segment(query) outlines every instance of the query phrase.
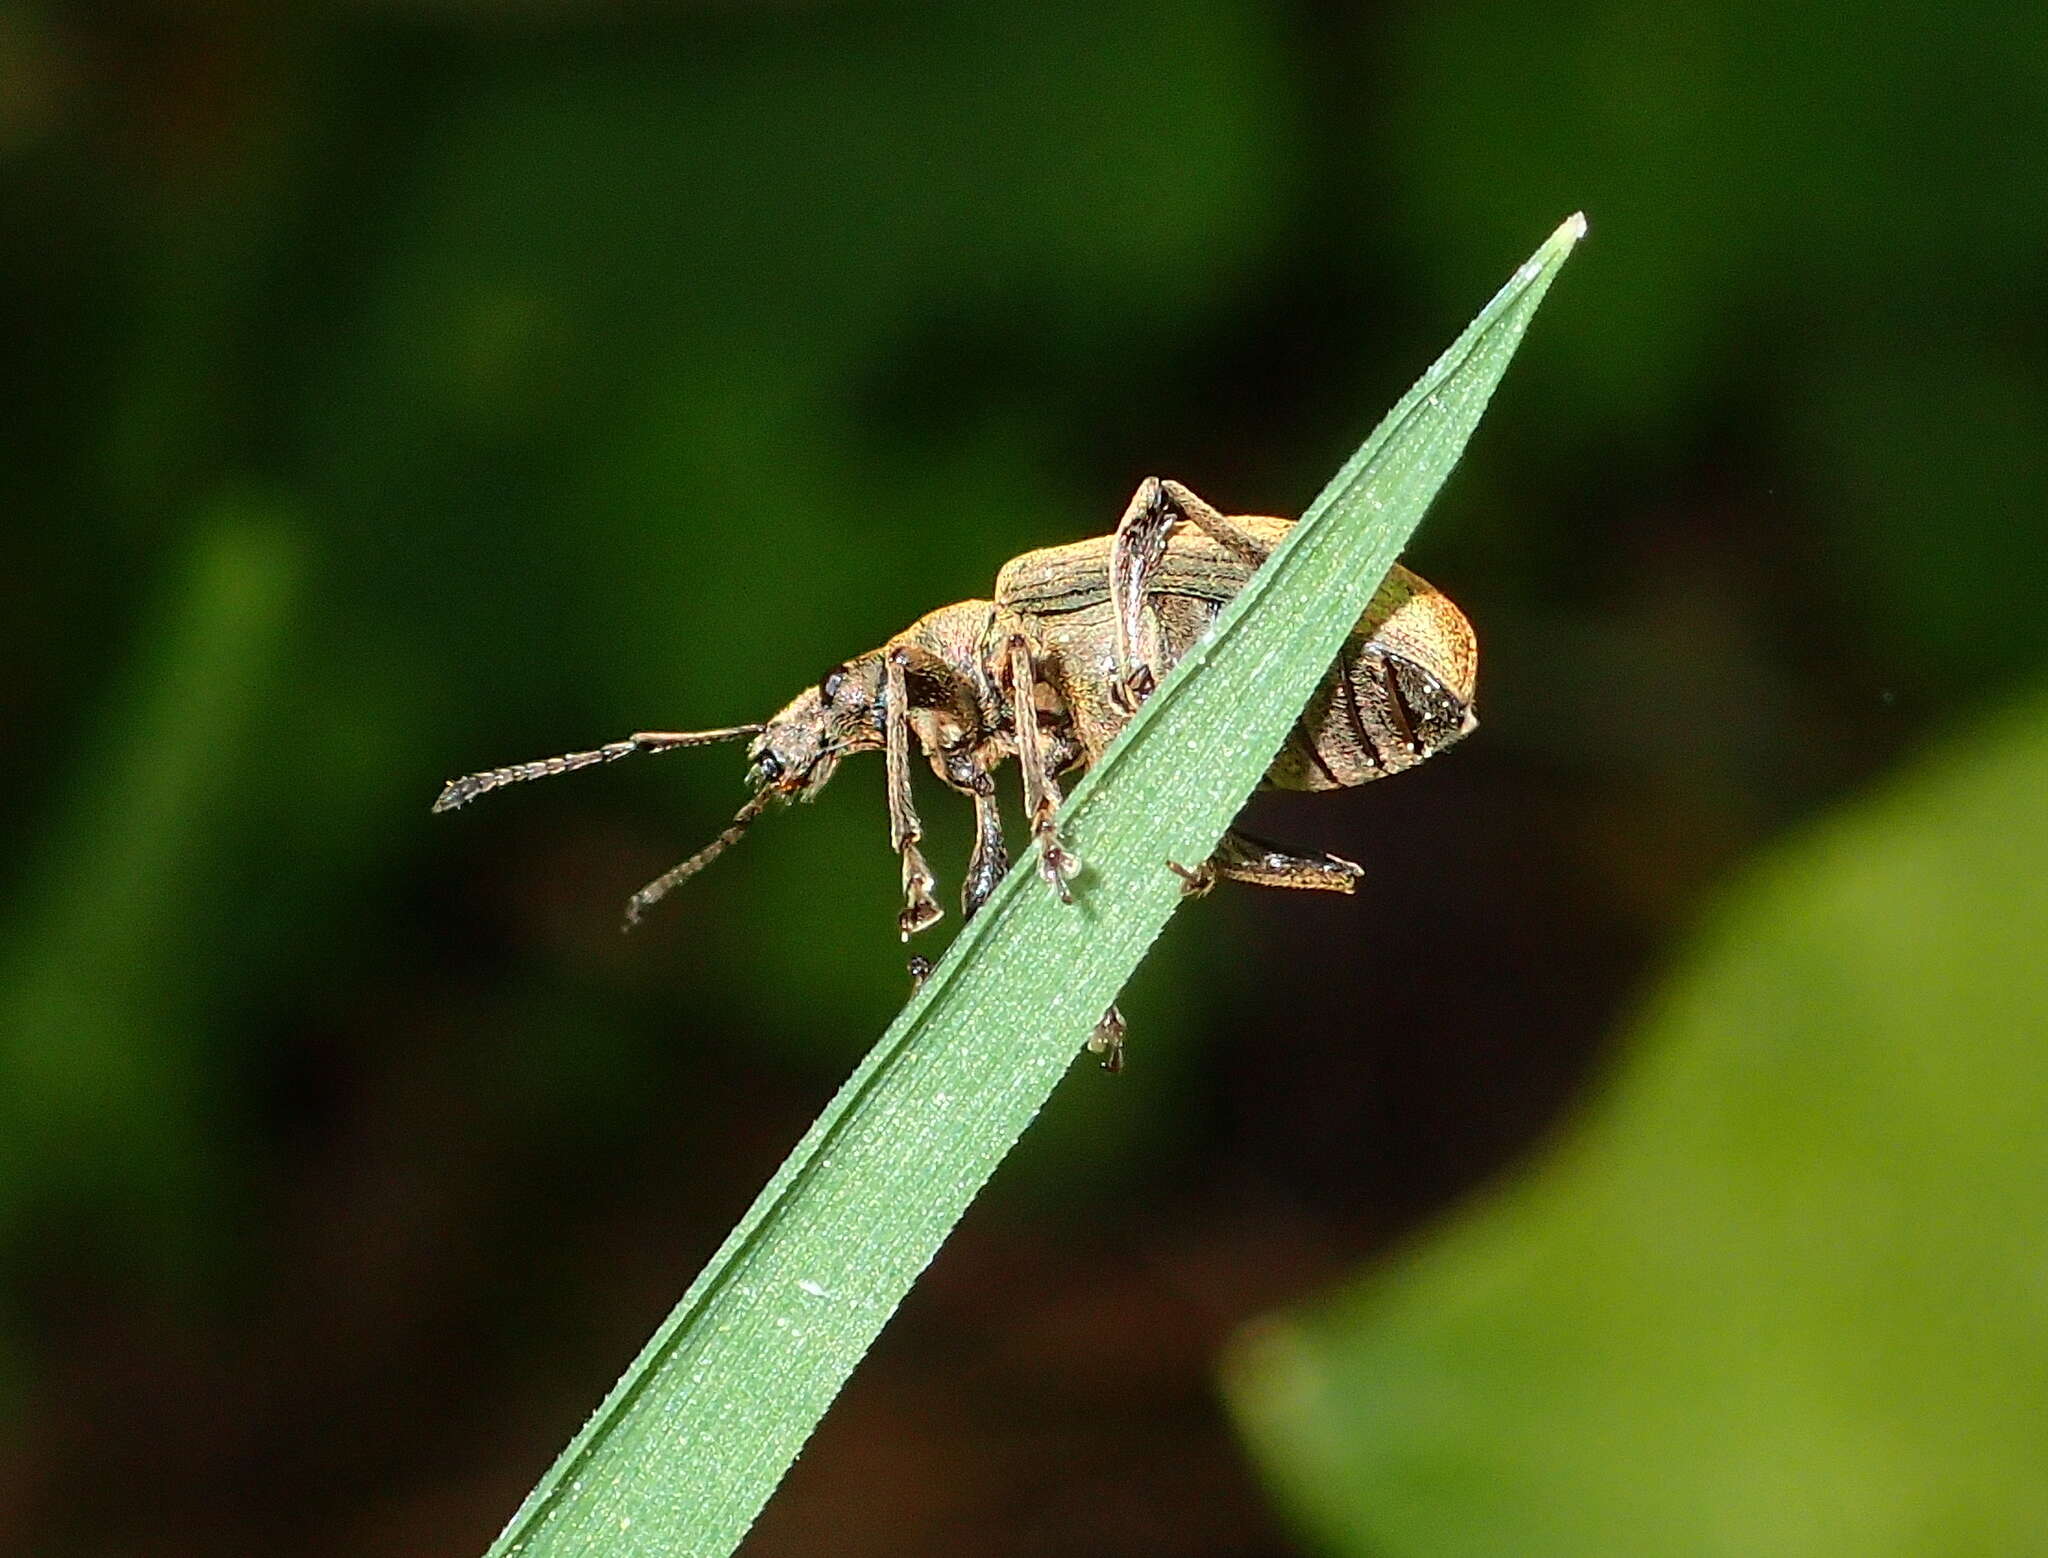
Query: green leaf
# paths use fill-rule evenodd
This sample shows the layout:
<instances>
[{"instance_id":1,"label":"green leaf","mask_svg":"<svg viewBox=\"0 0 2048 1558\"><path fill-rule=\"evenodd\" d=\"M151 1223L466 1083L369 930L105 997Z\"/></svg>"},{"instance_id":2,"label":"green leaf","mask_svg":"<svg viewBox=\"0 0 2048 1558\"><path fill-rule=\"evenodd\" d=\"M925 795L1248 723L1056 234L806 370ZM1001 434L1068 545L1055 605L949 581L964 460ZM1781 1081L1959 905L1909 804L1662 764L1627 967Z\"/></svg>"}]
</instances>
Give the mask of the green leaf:
<instances>
[{"instance_id":1,"label":"green leaf","mask_svg":"<svg viewBox=\"0 0 2048 1558\"><path fill-rule=\"evenodd\" d=\"M1384 1558L1686 1554L1831 1558L2038 1553L2048 1526L2048 1263L2048 956L2048 695L1953 744L1898 783L1781 848L1720 904L1630 1046L1626 1068L1566 1148L1459 1228L1312 1311L1266 1321L1243 1336L1226 1369L1229 1396L1276 1489L1328 1552Z\"/></svg>"},{"instance_id":2,"label":"green leaf","mask_svg":"<svg viewBox=\"0 0 2048 1558\"><path fill-rule=\"evenodd\" d=\"M1167 860L1203 860L1242 804L1454 464L1538 304L1585 225L1576 216L1549 239L1385 420L1074 793L1061 818L1066 838L1086 863L1073 906L1061 905L1027 865L1013 872L805 1137L623 1379L518 1512L492 1553L539 1555L603 1552L724 1555L737 1544L843 1383L979 1189L1036 1114L1181 898Z\"/></svg>"}]
</instances>

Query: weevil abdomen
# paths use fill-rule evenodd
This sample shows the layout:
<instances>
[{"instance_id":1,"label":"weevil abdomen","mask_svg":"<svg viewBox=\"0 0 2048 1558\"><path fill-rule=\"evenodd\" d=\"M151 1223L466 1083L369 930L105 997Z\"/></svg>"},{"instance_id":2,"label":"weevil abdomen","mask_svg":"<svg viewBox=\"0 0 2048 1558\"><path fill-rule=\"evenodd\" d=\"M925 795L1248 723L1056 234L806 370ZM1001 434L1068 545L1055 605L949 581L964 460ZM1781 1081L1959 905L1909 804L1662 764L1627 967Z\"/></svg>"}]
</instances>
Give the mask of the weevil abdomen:
<instances>
[{"instance_id":1,"label":"weevil abdomen","mask_svg":"<svg viewBox=\"0 0 2048 1558\"><path fill-rule=\"evenodd\" d=\"M1355 786L1415 766L1472 730L1477 654L1474 632L1458 606L1417 575L1396 565L1383 583L1267 772L1267 785L1313 791ZM1027 553L1008 563L997 578L995 634L1028 622L1042 651L1045 678L1073 713L1088 763L1094 762L1127 719L1109 697L1116 669L1110 651L1114 610L1109 591L1111 538L1103 537ZM1137 650L1160 674L1177 663L1251 577L1252 566L1201 532L1186 528L1175 531L1150 579ZM1294 522L1270 516L1242 516L1231 521L1269 545L1277 545Z\"/></svg>"},{"instance_id":2,"label":"weevil abdomen","mask_svg":"<svg viewBox=\"0 0 2048 1558\"><path fill-rule=\"evenodd\" d=\"M1460 739L1477 725L1473 705L1477 650L1469 624L1456 606L1417 575L1398 568L1386 580L1293 729L1267 775L1267 784L1280 788L1316 791L1353 786L1413 767Z\"/></svg>"}]
</instances>

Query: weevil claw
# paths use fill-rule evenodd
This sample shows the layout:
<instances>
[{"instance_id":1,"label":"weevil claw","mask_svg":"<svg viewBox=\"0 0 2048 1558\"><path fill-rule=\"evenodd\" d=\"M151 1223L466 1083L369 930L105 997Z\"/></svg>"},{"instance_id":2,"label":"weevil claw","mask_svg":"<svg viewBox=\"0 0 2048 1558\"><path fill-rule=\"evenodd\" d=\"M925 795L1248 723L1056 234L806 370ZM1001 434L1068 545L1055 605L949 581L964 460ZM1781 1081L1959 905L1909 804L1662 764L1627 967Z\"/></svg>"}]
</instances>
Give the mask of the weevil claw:
<instances>
[{"instance_id":1,"label":"weevil claw","mask_svg":"<svg viewBox=\"0 0 2048 1558\"><path fill-rule=\"evenodd\" d=\"M1060 847L1056 842L1048 840L1042 847L1039 868L1040 877L1052 887L1064 904L1073 904L1074 898L1069 883L1080 871L1081 863L1078 857Z\"/></svg>"},{"instance_id":2,"label":"weevil claw","mask_svg":"<svg viewBox=\"0 0 2048 1558\"><path fill-rule=\"evenodd\" d=\"M943 918L944 911L928 894L908 904L899 915L899 928L901 939L907 942L912 936L923 931Z\"/></svg>"},{"instance_id":3,"label":"weevil claw","mask_svg":"<svg viewBox=\"0 0 2048 1558\"><path fill-rule=\"evenodd\" d=\"M905 905L899 916L899 928L902 940L908 941L913 935L926 929L943 917L943 911L931 895L935 880L922 854L913 842L906 842L903 848L903 868L902 877Z\"/></svg>"}]
</instances>

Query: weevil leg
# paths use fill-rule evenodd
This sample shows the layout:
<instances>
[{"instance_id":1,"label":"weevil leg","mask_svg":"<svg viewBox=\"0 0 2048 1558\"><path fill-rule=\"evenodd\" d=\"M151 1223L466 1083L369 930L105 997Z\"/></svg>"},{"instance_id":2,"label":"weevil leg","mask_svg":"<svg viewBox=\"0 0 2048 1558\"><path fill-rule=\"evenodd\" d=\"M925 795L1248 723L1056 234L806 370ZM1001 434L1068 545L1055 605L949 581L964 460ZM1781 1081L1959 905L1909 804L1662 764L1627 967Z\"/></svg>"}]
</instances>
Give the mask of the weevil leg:
<instances>
[{"instance_id":1,"label":"weevil leg","mask_svg":"<svg viewBox=\"0 0 2048 1558\"><path fill-rule=\"evenodd\" d=\"M1149 476L1140 484L1119 521L1113 540L1110 571L1118 678L1111 690L1112 698L1127 712L1134 712L1156 686L1156 674L1143 648L1143 614L1151 592L1151 581L1166 553L1167 546L1178 523L1185 518L1251 567L1258 567L1270 553L1270 543L1234 522L1181 483Z\"/></svg>"},{"instance_id":2,"label":"weevil leg","mask_svg":"<svg viewBox=\"0 0 2048 1558\"><path fill-rule=\"evenodd\" d=\"M1126 1025L1118 1007L1112 1005L1099 1022L1086 1043L1087 1050L1101 1057L1101 1067L1114 1075L1124 1070Z\"/></svg>"},{"instance_id":3,"label":"weevil leg","mask_svg":"<svg viewBox=\"0 0 2048 1558\"><path fill-rule=\"evenodd\" d=\"M1003 834L994 778L985 772L976 775L970 795L975 811L976 837L962 890L963 920L971 920L986 902L1009 869L1010 861Z\"/></svg>"},{"instance_id":4,"label":"weevil leg","mask_svg":"<svg viewBox=\"0 0 2048 1558\"><path fill-rule=\"evenodd\" d=\"M1027 640L1014 634L1007 644L1011 707L1026 810L1039 854L1039 874L1058 893L1063 902L1073 902L1068 882L1079 870L1079 861L1060 845L1054 818L1062 799L1056 777L1051 771L1039 724L1035 692L1037 678L1035 662Z\"/></svg>"},{"instance_id":5,"label":"weevil leg","mask_svg":"<svg viewBox=\"0 0 2048 1558\"><path fill-rule=\"evenodd\" d=\"M1200 897L1211 891L1218 880L1228 879L1268 887L1352 893L1363 872L1358 864L1327 853L1276 845L1232 830L1226 833L1209 859L1191 870L1169 860L1168 867L1183 878L1185 896Z\"/></svg>"},{"instance_id":6,"label":"weevil leg","mask_svg":"<svg viewBox=\"0 0 2048 1558\"><path fill-rule=\"evenodd\" d=\"M1272 549L1271 544L1237 524L1179 482L1164 479L1160 484L1164 500L1224 548L1254 568L1262 564Z\"/></svg>"},{"instance_id":7,"label":"weevil leg","mask_svg":"<svg viewBox=\"0 0 2048 1558\"><path fill-rule=\"evenodd\" d=\"M947 782L967 793L975 807L976 837L962 889L963 923L975 916L1008 871L1010 863L1002 831L994 778L985 771L978 771L968 780L953 777ZM913 993L920 989L935 965L929 958L915 954L908 960Z\"/></svg>"},{"instance_id":8,"label":"weevil leg","mask_svg":"<svg viewBox=\"0 0 2048 1558\"><path fill-rule=\"evenodd\" d=\"M1118 675L1110 690L1113 700L1127 712L1134 712L1156 685L1155 673L1142 649L1143 611L1149 595L1151 578L1163 558L1178 516L1166 499L1160 479L1148 476L1137 488L1114 532L1110 569L1110 585L1114 611L1115 651Z\"/></svg>"},{"instance_id":9,"label":"weevil leg","mask_svg":"<svg viewBox=\"0 0 2048 1558\"><path fill-rule=\"evenodd\" d=\"M901 856L905 905L899 916L899 929L904 940L934 924L944 913L931 894L936 881L918 845L922 836L921 820L916 812L910 774L910 710L904 658L898 651L884 657L884 715L887 800L892 846Z\"/></svg>"}]
</instances>

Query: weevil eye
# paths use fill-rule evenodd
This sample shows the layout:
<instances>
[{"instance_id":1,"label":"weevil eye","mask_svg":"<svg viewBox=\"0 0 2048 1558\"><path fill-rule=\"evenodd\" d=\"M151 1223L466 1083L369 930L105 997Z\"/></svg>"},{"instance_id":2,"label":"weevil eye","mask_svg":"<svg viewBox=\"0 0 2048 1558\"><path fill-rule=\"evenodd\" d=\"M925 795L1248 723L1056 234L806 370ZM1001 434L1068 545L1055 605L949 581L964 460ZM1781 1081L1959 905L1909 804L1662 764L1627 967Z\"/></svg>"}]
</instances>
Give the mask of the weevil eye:
<instances>
[{"instance_id":1,"label":"weevil eye","mask_svg":"<svg viewBox=\"0 0 2048 1558\"><path fill-rule=\"evenodd\" d=\"M834 699L847 674L847 667L842 664L830 669L821 680L819 687L820 698L829 705Z\"/></svg>"},{"instance_id":2,"label":"weevil eye","mask_svg":"<svg viewBox=\"0 0 2048 1558\"><path fill-rule=\"evenodd\" d=\"M781 762L772 752L764 752L756 760L756 768L762 783L771 785L777 783L782 778L784 770Z\"/></svg>"}]
</instances>

